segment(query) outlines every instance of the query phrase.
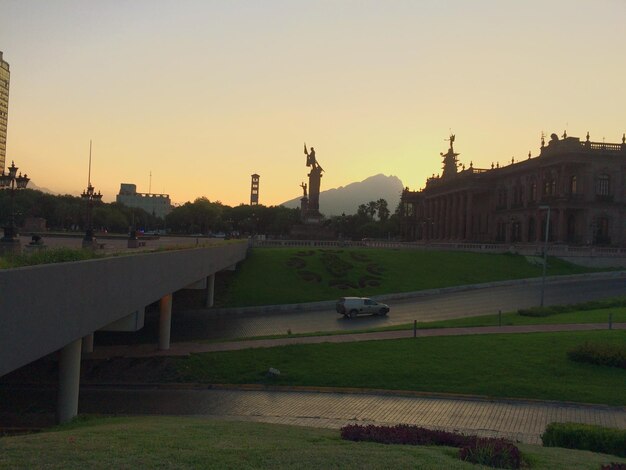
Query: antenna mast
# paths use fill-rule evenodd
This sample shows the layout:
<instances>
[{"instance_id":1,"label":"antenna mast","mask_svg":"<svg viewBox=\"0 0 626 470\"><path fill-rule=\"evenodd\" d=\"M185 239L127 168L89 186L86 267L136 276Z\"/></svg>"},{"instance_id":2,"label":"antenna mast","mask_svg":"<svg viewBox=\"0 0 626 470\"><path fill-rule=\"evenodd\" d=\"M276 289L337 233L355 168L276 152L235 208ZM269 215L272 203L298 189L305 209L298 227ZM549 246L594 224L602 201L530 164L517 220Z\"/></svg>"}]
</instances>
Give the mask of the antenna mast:
<instances>
[{"instance_id":1,"label":"antenna mast","mask_svg":"<svg viewBox=\"0 0 626 470\"><path fill-rule=\"evenodd\" d=\"M151 194L151 183L152 175L150 170L149 177L149 194Z\"/></svg>"},{"instance_id":2,"label":"antenna mast","mask_svg":"<svg viewBox=\"0 0 626 470\"><path fill-rule=\"evenodd\" d=\"M90 179L91 167L92 149L92 141L90 138L90 146L89 157L89 161L88 180L88 187L92 186L91 185Z\"/></svg>"}]
</instances>

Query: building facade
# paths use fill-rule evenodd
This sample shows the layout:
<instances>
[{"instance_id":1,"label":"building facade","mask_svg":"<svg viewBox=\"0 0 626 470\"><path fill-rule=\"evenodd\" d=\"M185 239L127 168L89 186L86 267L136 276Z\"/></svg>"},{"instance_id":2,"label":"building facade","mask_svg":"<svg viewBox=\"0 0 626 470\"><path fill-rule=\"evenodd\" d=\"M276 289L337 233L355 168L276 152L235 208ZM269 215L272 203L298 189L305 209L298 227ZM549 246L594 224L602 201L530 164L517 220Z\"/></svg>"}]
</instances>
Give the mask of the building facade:
<instances>
[{"instance_id":1,"label":"building facade","mask_svg":"<svg viewBox=\"0 0 626 470\"><path fill-rule=\"evenodd\" d=\"M9 64L3 60L3 54L0 50L0 174L5 170L6 155L7 131L8 119L9 86L10 82L10 71Z\"/></svg>"},{"instance_id":2,"label":"building facade","mask_svg":"<svg viewBox=\"0 0 626 470\"><path fill-rule=\"evenodd\" d=\"M120 189L119 193L116 197L116 202L124 205L130 207L142 209L149 213L158 217L163 218L172 210L171 200L168 194L138 193L135 184L122 183Z\"/></svg>"},{"instance_id":3,"label":"building facade","mask_svg":"<svg viewBox=\"0 0 626 470\"><path fill-rule=\"evenodd\" d=\"M485 243L539 243L545 240L546 230L549 242L573 245L595 245L626 246L626 134L622 138L622 143L591 142L588 133L585 141L564 134L561 139L554 133L546 146L543 137L539 156L521 161L485 169L461 166L453 149L454 135L450 140L450 150L443 156L444 169L442 175L428 178L424 189L417 191L404 190L401 199L401 229L404 240Z\"/></svg>"}]
</instances>

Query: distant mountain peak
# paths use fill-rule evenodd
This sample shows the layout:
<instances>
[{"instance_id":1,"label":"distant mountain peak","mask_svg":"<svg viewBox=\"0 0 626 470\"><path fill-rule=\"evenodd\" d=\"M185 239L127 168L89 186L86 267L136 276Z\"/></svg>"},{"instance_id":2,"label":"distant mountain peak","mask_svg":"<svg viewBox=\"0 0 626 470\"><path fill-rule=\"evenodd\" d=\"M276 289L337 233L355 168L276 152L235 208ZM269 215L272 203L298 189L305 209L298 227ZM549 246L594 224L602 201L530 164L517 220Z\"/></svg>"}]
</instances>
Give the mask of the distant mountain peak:
<instances>
[{"instance_id":1,"label":"distant mountain peak","mask_svg":"<svg viewBox=\"0 0 626 470\"><path fill-rule=\"evenodd\" d=\"M339 187L320 192L320 212L327 216L356 213L359 205L371 201L375 201L382 198L388 202L389 209L393 212L398 205L402 191L404 187L402 181L395 176L380 173L369 177L359 182L353 182ZM300 197L281 203L284 207L295 208L300 207Z\"/></svg>"}]
</instances>

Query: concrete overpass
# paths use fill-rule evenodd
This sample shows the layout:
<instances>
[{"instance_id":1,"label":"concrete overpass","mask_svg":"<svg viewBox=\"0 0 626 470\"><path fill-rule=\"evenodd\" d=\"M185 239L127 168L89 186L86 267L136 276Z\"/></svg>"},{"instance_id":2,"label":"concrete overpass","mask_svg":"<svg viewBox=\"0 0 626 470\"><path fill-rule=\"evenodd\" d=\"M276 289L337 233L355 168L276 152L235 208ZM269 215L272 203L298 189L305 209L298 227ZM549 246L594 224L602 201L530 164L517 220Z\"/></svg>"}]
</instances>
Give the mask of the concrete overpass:
<instances>
[{"instance_id":1,"label":"concrete overpass","mask_svg":"<svg viewBox=\"0 0 626 470\"><path fill-rule=\"evenodd\" d=\"M207 291L207 305L212 306L214 274L233 266L246 257L247 242L235 242L210 247L115 256L101 259L0 270L0 376L51 353L59 351L59 387L57 413L59 422L69 421L77 414L80 371L81 350L89 351L93 346L93 332L102 329L116 329L137 330L143 326L143 314L146 306L160 300L160 320L159 349L169 349L172 293L186 286L205 287Z\"/></svg>"}]
</instances>

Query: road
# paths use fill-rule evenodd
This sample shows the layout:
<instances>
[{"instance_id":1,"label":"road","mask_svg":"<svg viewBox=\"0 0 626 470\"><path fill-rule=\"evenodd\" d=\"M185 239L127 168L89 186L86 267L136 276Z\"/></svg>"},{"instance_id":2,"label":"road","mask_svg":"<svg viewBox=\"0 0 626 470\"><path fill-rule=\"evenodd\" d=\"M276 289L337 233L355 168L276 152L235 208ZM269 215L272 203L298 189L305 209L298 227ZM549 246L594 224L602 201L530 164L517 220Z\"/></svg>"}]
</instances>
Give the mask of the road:
<instances>
[{"instance_id":1,"label":"road","mask_svg":"<svg viewBox=\"0 0 626 470\"><path fill-rule=\"evenodd\" d=\"M540 285L522 284L478 289L399 300L389 302L392 311L385 317L360 317L356 319L344 319L331 309L305 312L299 311L271 313L233 317L223 316L214 319L203 310L177 312L173 315L172 334L173 341L187 341L197 339L217 339L247 337L291 333L300 333L364 329L410 323L414 321L427 321L492 314L496 315L499 309L504 312L539 305ZM585 279L546 283L545 305L566 304L626 295L626 277L611 279ZM157 318L147 320L148 330L155 331Z\"/></svg>"}]
</instances>

